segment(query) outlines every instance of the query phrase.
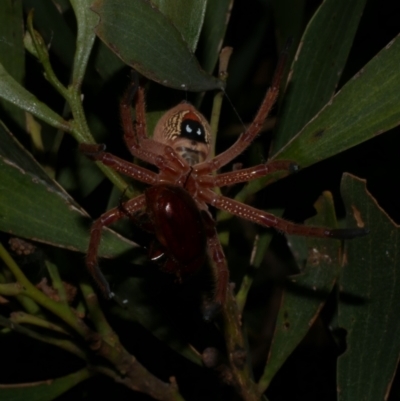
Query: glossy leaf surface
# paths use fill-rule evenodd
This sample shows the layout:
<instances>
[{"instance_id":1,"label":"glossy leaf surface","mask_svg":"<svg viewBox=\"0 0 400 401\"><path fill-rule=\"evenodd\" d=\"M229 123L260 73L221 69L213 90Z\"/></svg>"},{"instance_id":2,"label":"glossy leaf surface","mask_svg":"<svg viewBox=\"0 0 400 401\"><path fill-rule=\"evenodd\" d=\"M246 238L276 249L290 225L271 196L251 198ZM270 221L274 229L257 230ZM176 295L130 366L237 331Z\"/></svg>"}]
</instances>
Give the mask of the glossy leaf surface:
<instances>
[{"instance_id":1,"label":"glossy leaf surface","mask_svg":"<svg viewBox=\"0 0 400 401\"><path fill-rule=\"evenodd\" d=\"M73 6L77 20L78 27L77 34L77 47L74 59L73 78L74 85L80 85L83 79L90 54L96 37L94 31L97 21L97 19L93 13L89 8L91 0L71 0L71 5Z\"/></svg>"},{"instance_id":2,"label":"glossy leaf surface","mask_svg":"<svg viewBox=\"0 0 400 401\"><path fill-rule=\"evenodd\" d=\"M98 36L127 64L136 69L148 78L169 87L194 91L208 90L222 87L222 83L217 79L209 75L203 71L178 30L151 2L144 0L124 0L117 3L109 0L98 0L93 3L92 8L99 16L99 23L96 29Z\"/></svg>"},{"instance_id":3,"label":"glossy leaf surface","mask_svg":"<svg viewBox=\"0 0 400 401\"><path fill-rule=\"evenodd\" d=\"M86 252L88 244L91 220L87 214L57 183L50 179L40 166L11 135L4 126L0 126L0 230L22 237L43 242L77 251ZM132 248L133 244L114 233L105 230L100 252L101 256L115 256Z\"/></svg>"},{"instance_id":4,"label":"glossy leaf surface","mask_svg":"<svg viewBox=\"0 0 400 401\"><path fill-rule=\"evenodd\" d=\"M54 127L62 129L67 129L68 125L61 117L22 86L7 72L0 63L0 98L1 98L9 102L30 113Z\"/></svg>"},{"instance_id":5,"label":"glossy leaf surface","mask_svg":"<svg viewBox=\"0 0 400 401\"><path fill-rule=\"evenodd\" d=\"M289 75L282 112L280 116L278 130L275 135L276 139L273 144L275 152L280 149L295 135L300 131L303 127L333 96L345 65L360 19L366 0L349 1L345 0L326 0L321 5L310 21L301 40Z\"/></svg>"},{"instance_id":6,"label":"glossy leaf surface","mask_svg":"<svg viewBox=\"0 0 400 401\"><path fill-rule=\"evenodd\" d=\"M23 43L23 26L19 23L22 17L22 4L20 0L16 1L10 0L5 0L0 3L0 63L3 64L17 82L22 83L25 71L25 57ZM7 102L0 101L1 108L7 113L12 120L22 128L25 128L25 116L22 110Z\"/></svg>"},{"instance_id":7,"label":"glossy leaf surface","mask_svg":"<svg viewBox=\"0 0 400 401\"><path fill-rule=\"evenodd\" d=\"M398 99L398 89L400 85L400 71L398 67L400 60L400 39L396 37L338 92L330 102L282 149L273 157L277 159L285 159L294 160L304 167L313 164L350 148L390 129L398 125L400 120L400 103Z\"/></svg>"},{"instance_id":8,"label":"glossy leaf surface","mask_svg":"<svg viewBox=\"0 0 400 401\"><path fill-rule=\"evenodd\" d=\"M182 35L183 38L188 45L190 51L195 52L200 33L202 28L207 4L207 0L153 0L152 2L157 6L161 13L168 17L173 24Z\"/></svg>"}]
</instances>

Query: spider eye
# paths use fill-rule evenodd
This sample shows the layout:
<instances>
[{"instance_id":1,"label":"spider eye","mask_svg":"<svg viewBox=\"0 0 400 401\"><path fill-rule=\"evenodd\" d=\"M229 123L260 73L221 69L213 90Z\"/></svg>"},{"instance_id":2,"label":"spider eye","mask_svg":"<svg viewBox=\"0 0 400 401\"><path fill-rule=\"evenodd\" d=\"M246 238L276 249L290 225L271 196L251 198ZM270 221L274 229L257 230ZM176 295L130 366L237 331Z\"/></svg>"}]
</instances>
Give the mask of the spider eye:
<instances>
[{"instance_id":1,"label":"spider eye","mask_svg":"<svg viewBox=\"0 0 400 401\"><path fill-rule=\"evenodd\" d=\"M194 120L188 119L186 119L181 122L180 136L194 141L206 143L206 139L205 130L203 126L200 122Z\"/></svg>"}]
</instances>

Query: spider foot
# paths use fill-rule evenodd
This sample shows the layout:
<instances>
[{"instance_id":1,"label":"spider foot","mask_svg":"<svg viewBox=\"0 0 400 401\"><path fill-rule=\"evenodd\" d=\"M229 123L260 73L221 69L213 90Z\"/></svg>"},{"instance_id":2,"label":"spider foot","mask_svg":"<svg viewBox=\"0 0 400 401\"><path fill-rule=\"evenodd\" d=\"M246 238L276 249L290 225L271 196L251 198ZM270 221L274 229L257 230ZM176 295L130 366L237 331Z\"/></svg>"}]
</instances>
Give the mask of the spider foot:
<instances>
[{"instance_id":1,"label":"spider foot","mask_svg":"<svg viewBox=\"0 0 400 401\"><path fill-rule=\"evenodd\" d=\"M106 146L103 144L91 144L81 143L79 146L79 150L90 159L93 160L98 160L100 155L106 150Z\"/></svg>"},{"instance_id":2,"label":"spider foot","mask_svg":"<svg viewBox=\"0 0 400 401\"><path fill-rule=\"evenodd\" d=\"M135 97L139 87L139 76L136 70L132 69L131 72L131 81L132 81L125 94L123 101L128 105L132 104L133 101Z\"/></svg>"},{"instance_id":3,"label":"spider foot","mask_svg":"<svg viewBox=\"0 0 400 401\"><path fill-rule=\"evenodd\" d=\"M111 299L117 303L121 308L126 309L128 308L128 299L123 299L114 293L112 292L110 292L109 297Z\"/></svg>"},{"instance_id":4,"label":"spider foot","mask_svg":"<svg viewBox=\"0 0 400 401\"><path fill-rule=\"evenodd\" d=\"M336 229L330 230L327 234L327 236L331 238L344 239L351 239L361 237L366 235L370 232L368 228L354 228L352 229Z\"/></svg>"},{"instance_id":5,"label":"spider foot","mask_svg":"<svg viewBox=\"0 0 400 401\"><path fill-rule=\"evenodd\" d=\"M107 287L103 289L102 287L101 290L101 291L105 299L111 301L111 300L118 304L121 308L126 309L128 306L128 302L129 302L126 298L124 299L119 296L110 290L109 285L107 282Z\"/></svg>"},{"instance_id":6,"label":"spider foot","mask_svg":"<svg viewBox=\"0 0 400 401\"><path fill-rule=\"evenodd\" d=\"M118 303L120 302L119 299L114 292L111 291L109 284L105 279L104 277L101 277L100 281L95 280L99 288L101 293L106 300L114 300Z\"/></svg>"}]
</instances>

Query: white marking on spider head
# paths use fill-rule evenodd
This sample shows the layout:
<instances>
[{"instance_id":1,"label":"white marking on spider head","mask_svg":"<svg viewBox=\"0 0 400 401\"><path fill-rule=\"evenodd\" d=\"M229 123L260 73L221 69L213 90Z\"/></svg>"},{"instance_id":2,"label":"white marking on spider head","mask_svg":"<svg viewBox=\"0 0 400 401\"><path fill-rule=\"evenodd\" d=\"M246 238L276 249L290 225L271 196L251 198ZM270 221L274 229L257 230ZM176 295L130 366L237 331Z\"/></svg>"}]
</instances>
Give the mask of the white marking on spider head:
<instances>
[{"instance_id":1,"label":"white marking on spider head","mask_svg":"<svg viewBox=\"0 0 400 401\"><path fill-rule=\"evenodd\" d=\"M192 131L192 129L187 123L186 128L186 132L191 133Z\"/></svg>"}]
</instances>

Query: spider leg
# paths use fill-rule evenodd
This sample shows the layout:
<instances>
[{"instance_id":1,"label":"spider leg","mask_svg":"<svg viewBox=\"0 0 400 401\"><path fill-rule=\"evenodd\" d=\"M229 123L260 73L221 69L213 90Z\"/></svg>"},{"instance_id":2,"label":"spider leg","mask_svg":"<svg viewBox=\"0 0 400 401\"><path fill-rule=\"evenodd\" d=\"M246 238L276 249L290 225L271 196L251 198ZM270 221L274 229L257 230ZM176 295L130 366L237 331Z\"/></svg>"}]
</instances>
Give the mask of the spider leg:
<instances>
[{"instance_id":1,"label":"spider leg","mask_svg":"<svg viewBox=\"0 0 400 401\"><path fill-rule=\"evenodd\" d=\"M207 243L207 251L212 268L213 277L216 284L213 302L204 312L204 319L208 321L214 317L225 303L227 290L229 283L229 272L225 256L215 228L215 221L208 214L204 213L203 218L206 227Z\"/></svg>"},{"instance_id":2,"label":"spider leg","mask_svg":"<svg viewBox=\"0 0 400 401\"><path fill-rule=\"evenodd\" d=\"M136 151L139 144L143 139L148 139L147 134L147 130L145 114L145 107L144 88L139 83L137 75L137 73L134 79L127 89L121 101L120 108L120 112L123 126L125 130L125 134L124 138L127 144L128 148L135 157L136 155ZM133 122L131 112L131 104L134 99L135 105L136 117L135 122Z\"/></svg>"},{"instance_id":3,"label":"spider leg","mask_svg":"<svg viewBox=\"0 0 400 401\"><path fill-rule=\"evenodd\" d=\"M299 168L297 164L289 161L278 160L272 162L230 172L218 174L214 176L210 175L199 175L198 181L203 185L210 187L221 187L238 183L250 181L278 171L282 171L297 172Z\"/></svg>"},{"instance_id":4,"label":"spider leg","mask_svg":"<svg viewBox=\"0 0 400 401\"><path fill-rule=\"evenodd\" d=\"M123 208L117 207L108 211L99 217L93 224L91 228L90 238L88 250L86 258L86 265L89 271L105 298L110 299L115 295L111 291L108 283L102 273L98 265L98 251L101 239L102 229L123 218L126 217L126 212L131 214L139 210L145 206L145 196L143 195L138 196L138 197L131 199L124 203Z\"/></svg>"},{"instance_id":5,"label":"spider leg","mask_svg":"<svg viewBox=\"0 0 400 401\"><path fill-rule=\"evenodd\" d=\"M121 119L124 131L124 139L127 146L132 155L140 159L156 166L161 169L165 165L170 165L171 163L175 166L182 165L180 158L171 147L156 141L148 137L147 133L145 111L145 103L144 88L139 83L136 78L128 88L124 95L120 105L120 111ZM135 103L136 119L134 124L131 113L131 103L133 97ZM164 156L167 160L163 160Z\"/></svg>"},{"instance_id":6,"label":"spider leg","mask_svg":"<svg viewBox=\"0 0 400 401\"><path fill-rule=\"evenodd\" d=\"M267 91L263 101L253 121L248 128L237 140L230 148L208 161L201 163L194 167L194 171L198 173L205 174L210 173L217 170L230 162L244 151L252 142L256 137L260 131L264 122L268 115L278 96L280 84L287 58L287 50L285 50L281 56L270 87Z\"/></svg>"},{"instance_id":7,"label":"spider leg","mask_svg":"<svg viewBox=\"0 0 400 401\"><path fill-rule=\"evenodd\" d=\"M334 229L319 227L307 226L300 224L293 223L258 209L226 197L218 195L210 190L205 190L200 193L202 200L221 210L227 211L232 214L260 225L273 228L279 231L289 234L313 237L344 239L350 239L362 236L368 234L368 229L361 228L343 229Z\"/></svg>"},{"instance_id":8,"label":"spider leg","mask_svg":"<svg viewBox=\"0 0 400 401\"><path fill-rule=\"evenodd\" d=\"M159 180L158 174L155 173L147 169L134 164L119 158L111 153L105 152L105 145L89 144L80 144L79 148L81 152L94 161L98 161L125 175L133 178L138 181L152 185L157 184Z\"/></svg>"}]
</instances>

